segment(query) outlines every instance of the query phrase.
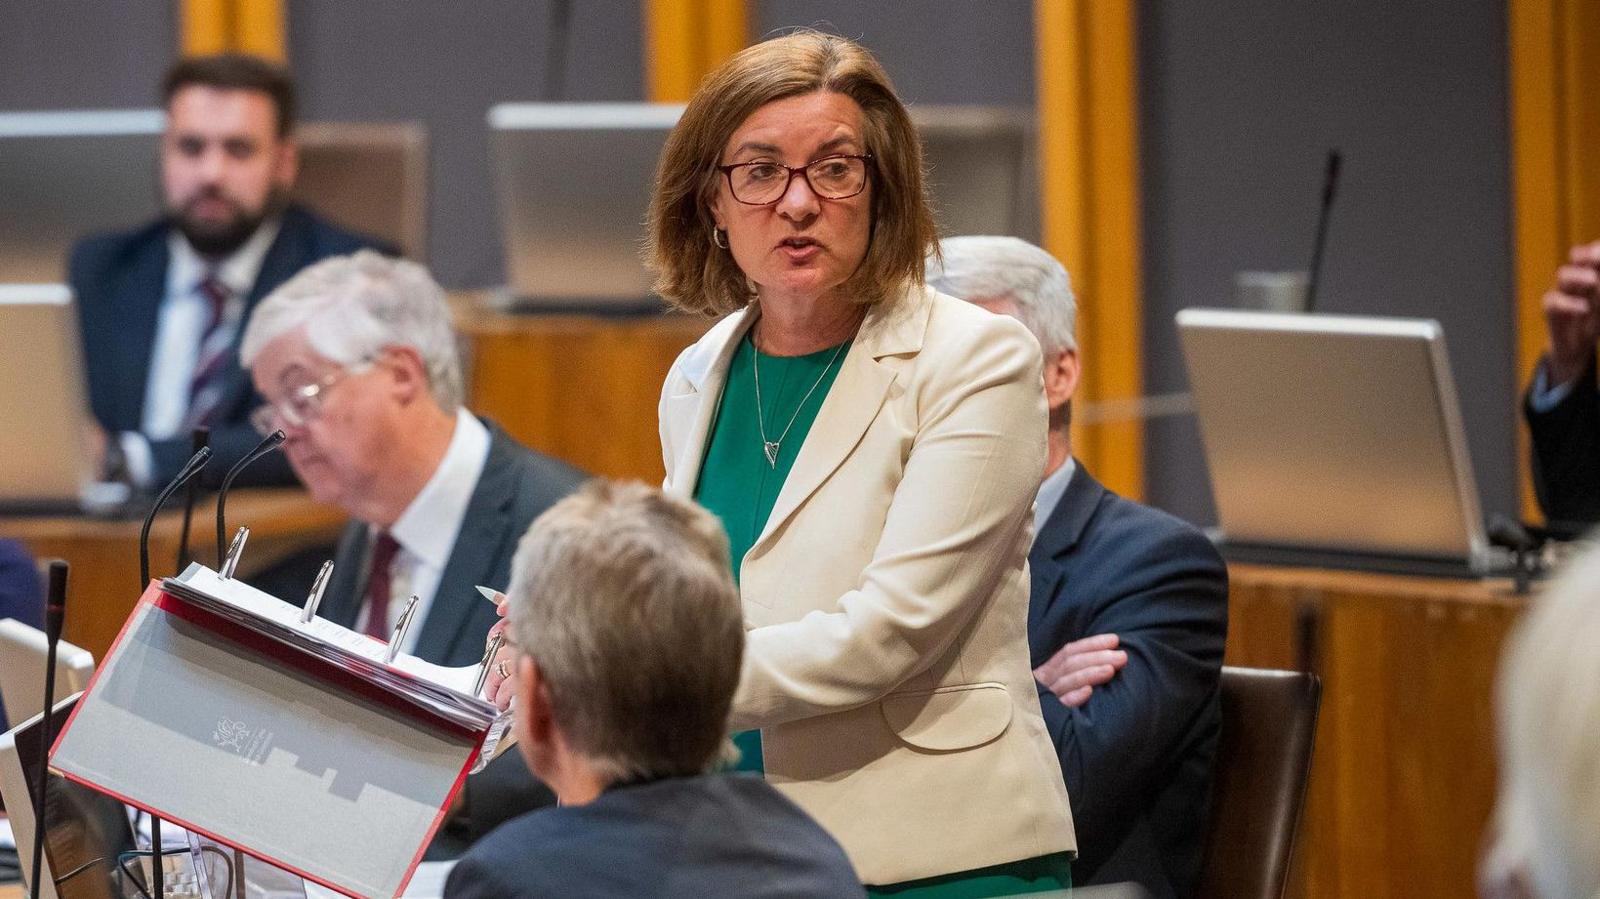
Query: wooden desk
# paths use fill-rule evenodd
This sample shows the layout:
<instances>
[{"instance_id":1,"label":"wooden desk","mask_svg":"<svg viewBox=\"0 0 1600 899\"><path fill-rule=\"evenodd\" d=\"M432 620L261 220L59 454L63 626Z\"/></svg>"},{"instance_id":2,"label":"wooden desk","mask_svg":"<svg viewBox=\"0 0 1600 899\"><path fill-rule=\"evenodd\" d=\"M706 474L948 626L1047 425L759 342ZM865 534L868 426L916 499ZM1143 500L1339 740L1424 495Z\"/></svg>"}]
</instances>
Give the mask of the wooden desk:
<instances>
[{"instance_id":1,"label":"wooden desk","mask_svg":"<svg viewBox=\"0 0 1600 899\"><path fill-rule=\"evenodd\" d=\"M1508 582L1481 582L1244 565L1230 566L1231 590L1227 662L1234 665L1295 668L1301 615L1315 622L1316 639L1310 667L1323 678L1323 696L1305 818L1300 833L1291 895L1321 899L1344 897L1367 899L1451 899L1475 895L1474 879L1496 786L1492 692L1502 643L1527 601L1512 594Z\"/></svg>"},{"instance_id":2,"label":"wooden desk","mask_svg":"<svg viewBox=\"0 0 1600 899\"><path fill-rule=\"evenodd\" d=\"M0 884L0 899L25 899L25 891L20 883L10 883L6 884Z\"/></svg>"},{"instance_id":3,"label":"wooden desk","mask_svg":"<svg viewBox=\"0 0 1600 899\"><path fill-rule=\"evenodd\" d=\"M139 520L101 520L77 516L0 518L0 537L20 539L38 559L64 558L70 565L64 638L102 659L144 588L139 582ZM247 576L306 546L334 541L346 517L339 509L315 503L300 489L231 491L227 510L230 532L245 524L252 529L239 572ZM182 513L168 510L156 519L149 534L152 577L170 576L176 558ZM215 510L210 496L198 503L191 529L191 546L198 560L214 566Z\"/></svg>"},{"instance_id":4,"label":"wooden desk","mask_svg":"<svg viewBox=\"0 0 1600 899\"><path fill-rule=\"evenodd\" d=\"M595 475L639 479L658 486L664 476L658 431L658 405L662 384L671 365L681 351L705 333L713 319L677 314L612 317L564 315L511 315L491 310L483 294L461 294L451 297L458 328L467 337L467 407L498 422L514 439Z\"/></svg>"}]
</instances>

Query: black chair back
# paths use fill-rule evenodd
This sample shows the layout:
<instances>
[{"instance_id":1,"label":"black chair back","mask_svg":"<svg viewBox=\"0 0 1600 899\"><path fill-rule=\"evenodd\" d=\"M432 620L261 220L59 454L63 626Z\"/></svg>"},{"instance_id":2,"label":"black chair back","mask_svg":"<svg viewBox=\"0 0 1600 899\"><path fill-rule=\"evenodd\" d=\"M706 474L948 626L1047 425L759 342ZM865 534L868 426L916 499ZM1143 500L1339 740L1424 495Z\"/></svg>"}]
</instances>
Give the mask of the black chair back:
<instances>
[{"instance_id":1,"label":"black chair back","mask_svg":"<svg viewBox=\"0 0 1600 899\"><path fill-rule=\"evenodd\" d=\"M1309 776L1321 690L1320 678L1311 673L1224 666L1221 677L1222 722L1212 797L1211 821L1199 892L1200 899L1282 899Z\"/></svg>"}]
</instances>

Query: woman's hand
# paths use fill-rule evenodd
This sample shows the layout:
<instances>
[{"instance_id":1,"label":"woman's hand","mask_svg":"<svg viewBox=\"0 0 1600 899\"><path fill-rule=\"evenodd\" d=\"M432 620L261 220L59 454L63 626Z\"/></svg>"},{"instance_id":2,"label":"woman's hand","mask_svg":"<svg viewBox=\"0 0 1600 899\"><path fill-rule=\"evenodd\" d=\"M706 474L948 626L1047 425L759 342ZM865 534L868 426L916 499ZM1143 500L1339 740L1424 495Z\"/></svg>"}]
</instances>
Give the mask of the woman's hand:
<instances>
[{"instance_id":1,"label":"woman's hand","mask_svg":"<svg viewBox=\"0 0 1600 899\"><path fill-rule=\"evenodd\" d=\"M503 639L502 644L488 663L488 672L483 695L502 711L509 709L513 693L513 680L510 676L516 655L515 648ZM508 604L502 599L497 609L502 619L495 623L488 632L487 641L492 644L497 637L505 638L509 622L505 619Z\"/></svg>"}]
</instances>

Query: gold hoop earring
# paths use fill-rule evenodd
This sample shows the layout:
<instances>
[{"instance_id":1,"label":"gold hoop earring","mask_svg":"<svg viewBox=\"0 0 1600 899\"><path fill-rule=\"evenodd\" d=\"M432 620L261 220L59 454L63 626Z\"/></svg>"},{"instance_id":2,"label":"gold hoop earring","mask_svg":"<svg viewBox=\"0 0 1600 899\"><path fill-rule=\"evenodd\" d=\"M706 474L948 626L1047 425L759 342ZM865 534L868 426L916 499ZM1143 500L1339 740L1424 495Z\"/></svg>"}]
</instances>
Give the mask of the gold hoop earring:
<instances>
[{"instance_id":1,"label":"gold hoop earring","mask_svg":"<svg viewBox=\"0 0 1600 899\"><path fill-rule=\"evenodd\" d=\"M711 230L714 244L719 248L724 250L728 249L728 245L726 241L726 231L713 226Z\"/></svg>"}]
</instances>

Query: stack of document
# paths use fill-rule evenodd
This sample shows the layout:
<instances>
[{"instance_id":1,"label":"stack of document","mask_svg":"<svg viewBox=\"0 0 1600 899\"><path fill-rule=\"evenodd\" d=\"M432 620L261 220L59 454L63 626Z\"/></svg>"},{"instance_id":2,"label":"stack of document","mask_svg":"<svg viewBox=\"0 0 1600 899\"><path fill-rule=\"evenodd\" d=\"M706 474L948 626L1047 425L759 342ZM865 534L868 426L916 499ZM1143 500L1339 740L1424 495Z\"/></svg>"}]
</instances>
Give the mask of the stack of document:
<instances>
[{"instance_id":1,"label":"stack of document","mask_svg":"<svg viewBox=\"0 0 1600 899\"><path fill-rule=\"evenodd\" d=\"M388 644L316 616L302 623L301 609L235 579L227 579L194 562L180 575L162 582L165 595L191 607L197 618L209 614L353 674L365 682L386 691L394 698L473 730L487 730L498 715L496 706L472 694L479 667L447 668L401 653L391 662L384 662Z\"/></svg>"},{"instance_id":2,"label":"stack of document","mask_svg":"<svg viewBox=\"0 0 1600 899\"><path fill-rule=\"evenodd\" d=\"M465 778L481 757L489 735L504 730L493 705L472 694L479 669L445 669L401 654L390 662L385 644L320 619L301 622L301 609L195 564L181 575L150 586L134 610L56 743L50 761L64 776L341 893L359 896L398 896Z\"/></svg>"}]
</instances>

